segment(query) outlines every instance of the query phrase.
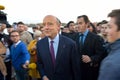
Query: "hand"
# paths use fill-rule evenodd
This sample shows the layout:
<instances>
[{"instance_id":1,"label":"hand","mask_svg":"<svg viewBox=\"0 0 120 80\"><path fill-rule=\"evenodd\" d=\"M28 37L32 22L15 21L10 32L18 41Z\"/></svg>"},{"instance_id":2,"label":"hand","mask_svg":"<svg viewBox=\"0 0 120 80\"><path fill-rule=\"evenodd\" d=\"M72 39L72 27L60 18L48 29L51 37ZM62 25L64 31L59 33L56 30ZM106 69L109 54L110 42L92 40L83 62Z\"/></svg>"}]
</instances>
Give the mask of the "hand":
<instances>
[{"instance_id":1,"label":"hand","mask_svg":"<svg viewBox=\"0 0 120 80\"><path fill-rule=\"evenodd\" d=\"M91 62L91 58L87 55L82 55L82 60L84 63L88 63Z\"/></svg>"},{"instance_id":2,"label":"hand","mask_svg":"<svg viewBox=\"0 0 120 80\"><path fill-rule=\"evenodd\" d=\"M29 68L28 67L28 65L24 64L21 66L25 69Z\"/></svg>"},{"instance_id":3,"label":"hand","mask_svg":"<svg viewBox=\"0 0 120 80\"><path fill-rule=\"evenodd\" d=\"M43 76L43 80L49 80L47 76Z\"/></svg>"},{"instance_id":4,"label":"hand","mask_svg":"<svg viewBox=\"0 0 120 80\"><path fill-rule=\"evenodd\" d=\"M29 64L29 61L25 61L27 62L21 66L26 69L27 69Z\"/></svg>"}]
</instances>

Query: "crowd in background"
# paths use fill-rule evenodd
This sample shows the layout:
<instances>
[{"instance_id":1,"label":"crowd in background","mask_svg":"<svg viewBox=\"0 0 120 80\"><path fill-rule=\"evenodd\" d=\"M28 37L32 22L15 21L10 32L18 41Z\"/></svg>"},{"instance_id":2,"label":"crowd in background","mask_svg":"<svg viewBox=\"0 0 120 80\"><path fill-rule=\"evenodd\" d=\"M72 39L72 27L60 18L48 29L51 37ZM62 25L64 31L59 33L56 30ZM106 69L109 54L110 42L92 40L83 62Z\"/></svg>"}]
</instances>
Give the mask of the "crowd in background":
<instances>
[{"instance_id":1,"label":"crowd in background","mask_svg":"<svg viewBox=\"0 0 120 80\"><path fill-rule=\"evenodd\" d=\"M61 21L56 17L52 15L48 15L44 17L43 22L44 23L40 25L36 24L36 25L32 27L33 33L28 31L28 25L27 25L23 22L22 21L14 23L12 25L7 22L7 18L5 14L1 11L0 12L0 62L0 80L119 80L120 78L120 64L119 60L120 50L120 10L118 9L119 10L114 10L110 13L107 15L112 19L109 21L104 20L100 22L92 22L90 21L88 16L86 15L81 15L77 17L76 22L72 21L70 21L63 27L61 27ZM48 48L52 45L51 41L54 40L53 47L54 53L54 58L53 60L53 55L50 54L52 51L50 47L50 51ZM7 29L8 34L4 34L4 30ZM50 55L52 56L52 58L51 59Z\"/></svg>"}]
</instances>

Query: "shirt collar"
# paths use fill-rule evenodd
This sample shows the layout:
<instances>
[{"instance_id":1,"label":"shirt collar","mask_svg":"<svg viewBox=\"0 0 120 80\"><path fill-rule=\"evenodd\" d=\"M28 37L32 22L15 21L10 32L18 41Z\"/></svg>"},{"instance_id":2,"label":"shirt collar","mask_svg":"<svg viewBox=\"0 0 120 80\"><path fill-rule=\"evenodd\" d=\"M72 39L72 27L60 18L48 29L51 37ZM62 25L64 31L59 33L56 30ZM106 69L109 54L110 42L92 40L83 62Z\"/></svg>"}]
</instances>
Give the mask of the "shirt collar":
<instances>
[{"instance_id":1,"label":"shirt collar","mask_svg":"<svg viewBox=\"0 0 120 80\"><path fill-rule=\"evenodd\" d=\"M55 38L52 40L49 38L48 39L50 44L50 41L58 42L59 40L59 34L57 34Z\"/></svg>"},{"instance_id":2,"label":"shirt collar","mask_svg":"<svg viewBox=\"0 0 120 80\"><path fill-rule=\"evenodd\" d=\"M21 41L19 40L18 42L13 45L17 46Z\"/></svg>"},{"instance_id":3,"label":"shirt collar","mask_svg":"<svg viewBox=\"0 0 120 80\"><path fill-rule=\"evenodd\" d=\"M83 33L84 37L85 35L86 37L89 31L88 29ZM78 34L81 35L82 33Z\"/></svg>"}]
</instances>

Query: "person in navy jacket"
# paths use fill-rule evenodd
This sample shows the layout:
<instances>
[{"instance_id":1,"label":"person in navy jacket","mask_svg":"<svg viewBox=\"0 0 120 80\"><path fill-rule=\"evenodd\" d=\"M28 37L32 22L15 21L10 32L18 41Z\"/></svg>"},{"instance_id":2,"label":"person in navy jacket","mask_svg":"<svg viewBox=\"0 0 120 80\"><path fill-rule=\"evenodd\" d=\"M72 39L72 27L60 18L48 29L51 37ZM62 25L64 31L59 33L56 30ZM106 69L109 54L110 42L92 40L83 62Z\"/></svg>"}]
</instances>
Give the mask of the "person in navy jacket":
<instances>
[{"instance_id":1,"label":"person in navy jacket","mask_svg":"<svg viewBox=\"0 0 120 80\"><path fill-rule=\"evenodd\" d=\"M55 16L51 15L47 15L43 20L43 33L44 33L46 37L42 39L39 42L38 40L37 47L37 54L38 58L37 59L38 69L41 75L42 79L43 80L80 80L80 67L79 62L80 64L79 55L77 52L77 50L75 42L71 39L59 34L60 26L60 24L58 20ZM53 45L49 42L54 41L52 51L50 46ZM54 58L53 56L52 58L53 54L52 56L51 54L54 49Z\"/></svg>"}]
</instances>

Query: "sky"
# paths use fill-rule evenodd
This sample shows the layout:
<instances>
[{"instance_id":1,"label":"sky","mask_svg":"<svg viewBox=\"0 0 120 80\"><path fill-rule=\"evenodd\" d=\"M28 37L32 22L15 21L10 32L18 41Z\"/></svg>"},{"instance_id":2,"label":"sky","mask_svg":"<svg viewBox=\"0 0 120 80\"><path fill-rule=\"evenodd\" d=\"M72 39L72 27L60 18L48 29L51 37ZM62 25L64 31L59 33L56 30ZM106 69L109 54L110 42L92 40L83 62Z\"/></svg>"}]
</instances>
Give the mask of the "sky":
<instances>
[{"instance_id":1,"label":"sky","mask_svg":"<svg viewBox=\"0 0 120 80\"><path fill-rule=\"evenodd\" d=\"M83 15L87 15L91 21L92 22L98 22L104 20L108 20L107 16L109 12L110 12L114 9L120 9L120 0L0 0L0 5L4 5L5 6L5 10L3 10L6 14L7 12L7 19L10 24L12 24L14 22L23 21L25 23L41 23L43 19L46 15L53 15L60 19L60 20L62 23L66 23L72 20L76 22L77 15L78 16Z\"/></svg>"}]
</instances>

